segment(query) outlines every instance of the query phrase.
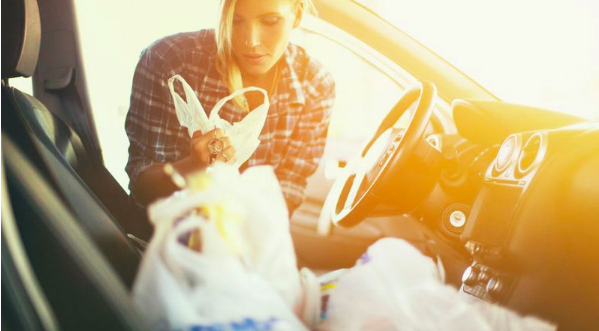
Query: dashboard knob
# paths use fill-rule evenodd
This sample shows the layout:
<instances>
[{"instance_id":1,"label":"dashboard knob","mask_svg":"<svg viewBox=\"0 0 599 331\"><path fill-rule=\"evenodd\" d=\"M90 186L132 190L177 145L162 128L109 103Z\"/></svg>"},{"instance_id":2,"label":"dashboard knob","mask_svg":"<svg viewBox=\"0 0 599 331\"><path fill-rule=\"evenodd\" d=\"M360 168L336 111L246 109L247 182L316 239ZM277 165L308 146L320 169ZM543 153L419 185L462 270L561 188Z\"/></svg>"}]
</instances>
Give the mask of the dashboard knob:
<instances>
[{"instance_id":1,"label":"dashboard knob","mask_svg":"<svg viewBox=\"0 0 599 331\"><path fill-rule=\"evenodd\" d=\"M473 266L469 266L464 272L462 276L462 282L467 285L471 286L475 284L478 279L478 270Z\"/></svg>"},{"instance_id":2,"label":"dashboard knob","mask_svg":"<svg viewBox=\"0 0 599 331\"><path fill-rule=\"evenodd\" d=\"M504 289L504 285L502 281L497 277L492 277L488 282L486 288L486 292L492 297L496 298L502 293Z\"/></svg>"}]
</instances>

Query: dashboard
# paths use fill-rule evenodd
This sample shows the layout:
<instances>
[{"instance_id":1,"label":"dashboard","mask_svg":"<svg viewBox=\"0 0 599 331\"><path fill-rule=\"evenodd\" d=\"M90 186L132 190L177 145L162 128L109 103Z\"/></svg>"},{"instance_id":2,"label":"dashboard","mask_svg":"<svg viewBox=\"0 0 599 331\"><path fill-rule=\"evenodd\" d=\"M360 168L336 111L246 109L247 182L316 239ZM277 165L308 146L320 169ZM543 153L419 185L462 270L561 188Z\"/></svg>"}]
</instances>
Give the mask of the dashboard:
<instances>
[{"instance_id":1,"label":"dashboard","mask_svg":"<svg viewBox=\"0 0 599 331\"><path fill-rule=\"evenodd\" d=\"M591 329L599 324L596 312L599 311L599 189L599 123L587 122L564 115L541 110L501 103L483 103L460 101L453 104L454 116L460 136L468 140L470 148L478 152L468 159L469 166L478 164L477 169L470 172L470 177L476 177L475 190L462 183L463 190L475 192L459 201L466 221L459 225L456 240L470 261L461 278L460 291L474 300L498 303L524 314L534 314L558 324L561 329ZM448 216L448 222L441 222L442 227L456 229L456 223ZM454 196L460 185L455 185L449 191L446 184L445 191Z\"/></svg>"}]
</instances>

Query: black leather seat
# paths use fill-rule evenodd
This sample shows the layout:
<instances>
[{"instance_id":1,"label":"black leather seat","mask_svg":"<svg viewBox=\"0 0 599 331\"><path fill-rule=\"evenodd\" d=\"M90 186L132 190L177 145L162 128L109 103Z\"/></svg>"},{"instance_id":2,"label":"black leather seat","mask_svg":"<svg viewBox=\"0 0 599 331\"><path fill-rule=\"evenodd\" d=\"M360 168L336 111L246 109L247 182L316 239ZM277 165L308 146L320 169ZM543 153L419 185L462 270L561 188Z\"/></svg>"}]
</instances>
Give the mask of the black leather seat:
<instances>
[{"instance_id":1,"label":"black leather seat","mask_svg":"<svg viewBox=\"0 0 599 331\"><path fill-rule=\"evenodd\" d=\"M101 236L90 232L90 228L74 215L63 203L53 187L36 168L11 137L3 131L2 136L3 163L6 176L3 180L2 227L3 245L2 274L2 325L8 330L52 329L79 330L148 330L133 305L123 278L133 276L135 265L115 265L115 263L135 263L124 256L132 255L119 244L124 238L118 239L111 231L111 225L95 224L95 229L100 230ZM40 290L33 296L30 289L22 285L35 283ZM22 265L30 266L30 277L25 277ZM121 261L115 261L115 255L120 252L123 256ZM109 253L106 249L108 243L116 244ZM7 263L11 260L22 267L17 268ZM11 225L19 231L8 231ZM40 325L33 327L35 321L40 321ZM23 254L16 254L21 246ZM11 258L7 261L5 254L10 254ZM38 303L27 305L23 302Z\"/></svg>"},{"instance_id":2,"label":"black leather seat","mask_svg":"<svg viewBox=\"0 0 599 331\"><path fill-rule=\"evenodd\" d=\"M57 151L89 188L125 231L145 240L150 238L152 230L144 211L131 202L128 195L105 167L99 151L89 144L93 129L87 130L72 119L82 117L82 109L66 107L75 103L72 99L80 99L79 95L73 95L77 89L69 85L62 94L50 89L43 83L36 83L38 92L50 103L50 110L40 101L28 95L16 92L6 92L12 100L11 104L18 108L27 129L41 141L54 146ZM3 2L2 59L2 79L14 77L31 76L36 68L41 40L40 26L52 27L48 24L41 24L36 8L37 16L33 15L32 10L25 11L25 6L17 6L21 1L8 0ZM27 28L22 18L27 16L31 19L36 16L37 30L31 26ZM45 41L46 48L59 47L52 44L57 39L46 37ZM44 2L46 9L44 13L48 21L57 20L48 13L50 5ZM78 81L78 76L73 68L72 81ZM78 130L84 130L87 132L77 132L69 125L75 125ZM56 99L48 100L48 93L53 94ZM47 80L47 76L41 75L42 80Z\"/></svg>"},{"instance_id":3,"label":"black leather seat","mask_svg":"<svg viewBox=\"0 0 599 331\"><path fill-rule=\"evenodd\" d=\"M9 78L32 75L35 69L40 45L40 19L36 0L2 0L2 160L6 174L2 179L3 276L9 273L11 265L4 263L5 241L10 254L23 248L24 256L12 256L13 264L30 265L33 275L49 305L51 313L39 315L53 315L61 329L145 329L129 299L128 289L132 284L142 256L127 236L125 230L79 175L109 176L109 172L99 174L98 169L104 169L102 165L90 165L78 135L35 98L9 86ZM23 293L3 291L3 330L5 313L20 314L28 310L23 308ZM18 277L2 277L2 289L19 288ZM23 329L31 326L22 322L28 319L23 317L19 323L17 319L11 319L10 329ZM6 231L9 240L5 240L5 231L14 221L17 231ZM105 194L111 195L110 185L102 185ZM36 298L30 296L31 302L38 302Z\"/></svg>"},{"instance_id":4,"label":"black leather seat","mask_svg":"<svg viewBox=\"0 0 599 331\"><path fill-rule=\"evenodd\" d=\"M75 162L75 150L81 150L78 137L57 117L35 98L5 84L2 88L2 130L9 135L54 188L56 192L107 257L114 265L126 284L131 284L140 258L139 253L127 237L125 231L70 165L76 162L85 161L86 157L79 157ZM10 1L23 4L23 8L30 8L29 12L23 11L20 17L18 6L11 7L16 13L2 23L18 27L12 29L4 28L2 33L14 32L17 36L23 35L21 42L14 36L6 39L17 42L11 44L3 43L3 51L20 56L15 61L3 55L2 72L3 83L13 76L30 74L35 68L34 56L29 52L37 52L36 47L28 46L28 43L39 43L39 16L32 12L36 7L35 0ZM57 138L66 132L68 138ZM13 68L9 65L13 63L17 63ZM26 64L22 66L24 57ZM38 32L36 37L36 26Z\"/></svg>"}]
</instances>

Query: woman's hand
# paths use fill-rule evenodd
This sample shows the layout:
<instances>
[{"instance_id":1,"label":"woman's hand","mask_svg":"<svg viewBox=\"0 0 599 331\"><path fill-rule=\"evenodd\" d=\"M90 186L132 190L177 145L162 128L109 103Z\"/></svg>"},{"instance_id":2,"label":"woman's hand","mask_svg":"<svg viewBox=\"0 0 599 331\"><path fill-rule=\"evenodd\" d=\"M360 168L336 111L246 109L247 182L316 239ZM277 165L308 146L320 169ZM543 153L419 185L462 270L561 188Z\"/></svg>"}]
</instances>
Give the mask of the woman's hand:
<instances>
[{"instance_id":1,"label":"woman's hand","mask_svg":"<svg viewBox=\"0 0 599 331\"><path fill-rule=\"evenodd\" d=\"M216 160L224 162L230 163L235 161L235 149L231 144L229 138L224 135L221 129L215 129L203 135L198 132L192 137L190 154L188 157L169 163L179 174L184 175L198 170L204 168ZM165 173L165 164L161 163L154 163L141 171L136 182L132 183L131 188L138 200L144 204L147 204L161 197L166 197L176 190L181 188L176 182L174 183L171 176ZM210 157L214 152L214 157Z\"/></svg>"},{"instance_id":2,"label":"woman's hand","mask_svg":"<svg viewBox=\"0 0 599 331\"><path fill-rule=\"evenodd\" d=\"M231 163L235 161L235 149L228 137L225 136L221 128L216 128L202 135L198 130L194 135L191 142L190 156L195 164L204 165L208 165L217 160L226 163Z\"/></svg>"}]
</instances>

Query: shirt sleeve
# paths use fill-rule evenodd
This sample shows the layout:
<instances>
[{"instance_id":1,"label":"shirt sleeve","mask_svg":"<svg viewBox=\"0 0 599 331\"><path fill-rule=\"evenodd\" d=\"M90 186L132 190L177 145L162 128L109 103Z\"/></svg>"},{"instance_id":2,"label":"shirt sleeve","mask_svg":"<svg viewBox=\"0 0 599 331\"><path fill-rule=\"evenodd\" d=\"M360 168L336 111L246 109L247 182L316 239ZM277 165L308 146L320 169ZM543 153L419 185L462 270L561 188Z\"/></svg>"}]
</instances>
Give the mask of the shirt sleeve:
<instances>
[{"instance_id":1,"label":"shirt sleeve","mask_svg":"<svg viewBox=\"0 0 599 331\"><path fill-rule=\"evenodd\" d=\"M134 74L130 102L130 107L126 118L125 129L130 142L128 162L125 169L130 178L129 188L131 189L143 170L154 163L164 163L174 161L189 153L189 138L185 128L181 127L175 112L173 103L168 86L168 79L181 69L176 67L177 59L166 50L151 46L142 52L142 53Z\"/></svg>"},{"instance_id":2,"label":"shirt sleeve","mask_svg":"<svg viewBox=\"0 0 599 331\"><path fill-rule=\"evenodd\" d=\"M286 155L281 163L275 170L285 198L290 214L303 202L308 177L314 173L317 168L324 151L330 118L335 96L335 84L331 74L321 68L306 85L306 104L300 116L298 123L291 136Z\"/></svg>"}]
</instances>

